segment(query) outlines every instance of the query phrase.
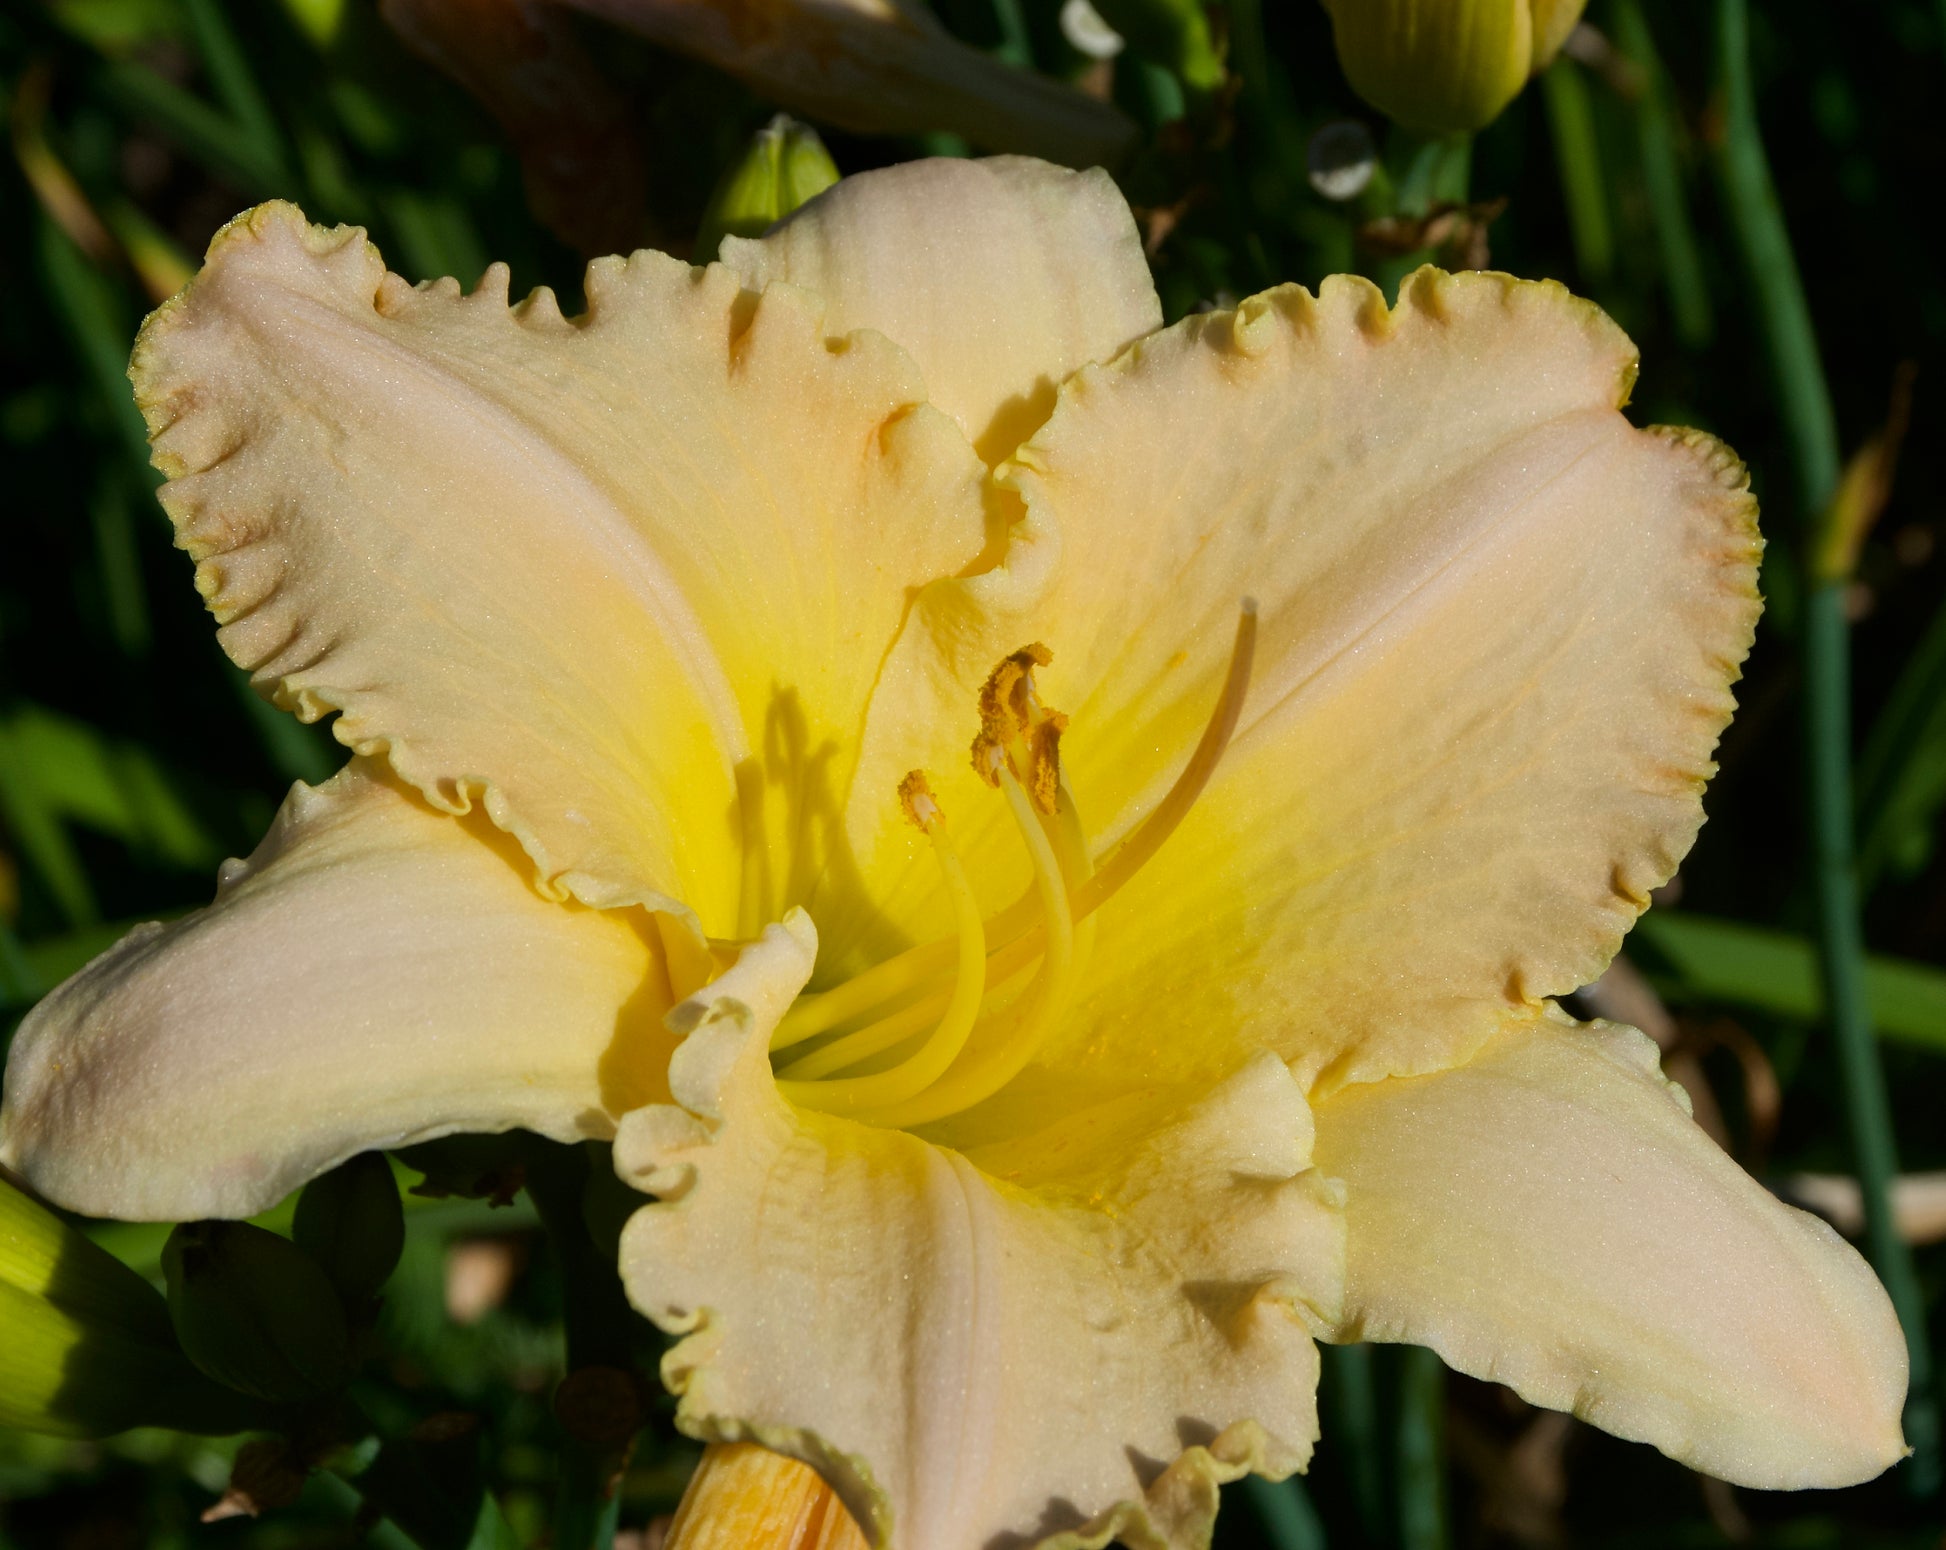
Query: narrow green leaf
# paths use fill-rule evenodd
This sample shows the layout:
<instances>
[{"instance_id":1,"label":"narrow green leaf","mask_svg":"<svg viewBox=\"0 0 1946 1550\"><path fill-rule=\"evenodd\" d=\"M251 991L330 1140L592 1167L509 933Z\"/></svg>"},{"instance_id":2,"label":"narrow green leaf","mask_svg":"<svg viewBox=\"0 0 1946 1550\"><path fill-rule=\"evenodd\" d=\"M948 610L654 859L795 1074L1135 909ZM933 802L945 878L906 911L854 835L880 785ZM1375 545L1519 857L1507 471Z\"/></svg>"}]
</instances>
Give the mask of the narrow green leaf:
<instances>
[{"instance_id":1,"label":"narrow green leaf","mask_svg":"<svg viewBox=\"0 0 1946 1550\"><path fill-rule=\"evenodd\" d=\"M223 859L223 846L206 831L176 791L172 779L151 753L140 745L110 738L89 723L29 704L5 719L14 757L24 767L19 777L30 784L34 799L53 817L82 824L184 869L205 869Z\"/></svg>"},{"instance_id":2,"label":"narrow green leaf","mask_svg":"<svg viewBox=\"0 0 1946 1550\"><path fill-rule=\"evenodd\" d=\"M1384 1452L1380 1436L1374 1346L1361 1344L1320 1346L1322 1369L1320 1404L1325 1413L1323 1431L1346 1466L1364 1540L1374 1544L1384 1543L1389 1534L1388 1499L1384 1481Z\"/></svg>"},{"instance_id":3,"label":"narrow green leaf","mask_svg":"<svg viewBox=\"0 0 1946 1550\"><path fill-rule=\"evenodd\" d=\"M1294 1476L1284 1482L1274 1482L1252 1475L1240 1482L1242 1491L1262 1525L1273 1550L1327 1550L1328 1543L1323 1524L1301 1479Z\"/></svg>"},{"instance_id":4,"label":"narrow green leaf","mask_svg":"<svg viewBox=\"0 0 1946 1550\"><path fill-rule=\"evenodd\" d=\"M1903 1470L1906 1486L1921 1498L1938 1494L1943 1477L1939 1412L1934 1394L1926 1306L1911 1252L1893 1217L1889 1188L1899 1169L1897 1142L1874 1030L1862 935L1851 785L1851 656L1843 577L1827 577L1811 588L1804 601L1802 637L1812 876L1818 907L1819 961L1865 1213L1870 1257L1897 1311L1908 1345L1910 1381L1903 1425L1914 1454ZM1794 461L1805 554L1823 552L1840 476L1839 437L1818 340L1761 135L1750 62L1748 0L1717 0L1716 22L1724 126L1719 167L1725 198L1738 236L1760 325L1770 351L1777 397Z\"/></svg>"},{"instance_id":5,"label":"narrow green leaf","mask_svg":"<svg viewBox=\"0 0 1946 1550\"><path fill-rule=\"evenodd\" d=\"M1867 739L1858 765L1856 805L1861 831L1859 862L1861 889L1867 894L1888 869L1907 873L1923 865L1934 847L1933 831L1946 800L1946 605L1939 607L1904 666Z\"/></svg>"},{"instance_id":6,"label":"narrow green leaf","mask_svg":"<svg viewBox=\"0 0 1946 1550\"><path fill-rule=\"evenodd\" d=\"M1196 94L1210 93L1223 84L1226 73L1221 55L1216 50L1205 13L1199 0L1097 0L1097 9L1105 20L1127 40L1131 53L1172 73Z\"/></svg>"},{"instance_id":7,"label":"narrow green leaf","mask_svg":"<svg viewBox=\"0 0 1946 1550\"><path fill-rule=\"evenodd\" d=\"M243 135L252 142L252 155L261 158L266 165L284 162L283 139L253 72L218 0L183 0L201 59L216 95Z\"/></svg>"},{"instance_id":8,"label":"narrow green leaf","mask_svg":"<svg viewBox=\"0 0 1946 1550\"><path fill-rule=\"evenodd\" d=\"M1565 57L1555 62L1542 76L1542 88L1578 267L1583 281L1592 287L1605 284L1612 274L1614 248L1607 187L1587 81L1576 64Z\"/></svg>"},{"instance_id":9,"label":"narrow green leaf","mask_svg":"<svg viewBox=\"0 0 1946 1550\"><path fill-rule=\"evenodd\" d=\"M1434 1351L1414 1346L1401 1349L1399 1368L1400 1397L1396 1455L1399 1528L1398 1542L1402 1550L1445 1550L1450 1542L1445 1494L1444 1463L1445 1367Z\"/></svg>"},{"instance_id":10,"label":"narrow green leaf","mask_svg":"<svg viewBox=\"0 0 1946 1550\"><path fill-rule=\"evenodd\" d=\"M153 486L157 477L150 468L146 428L129 390L126 368L134 324L125 293L91 265L74 242L53 222L38 212L34 216L39 261L47 293L74 347L102 416L112 428L145 488Z\"/></svg>"},{"instance_id":11,"label":"narrow green leaf","mask_svg":"<svg viewBox=\"0 0 1946 1550\"><path fill-rule=\"evenodd\" d=\"M231 180L252 196L263 198L293 195L296 191L283 165L265 156L261 147L240 134L236 126L219 110L134 60L114 60L105 64L100 79L104 94L126 115L139 124L156 129L210 171Z\"/></svg>"},{"instance_id":12,"label":"narrow green leaf","mask_svg":"<svg viewBox=\"0 0 1946 1550\"><path fill-rule=\"evenodd\" d=\"M124 656L139 660L147 655L151 644L150 617L142 581L135 517L127 479L110 474L99 480L90 505L96 552L96 562L112 635Z\"/></svg>"},{"instance_id":13,"label":"narrow green leaf","mask_svg":"<svg viewBox=\"0 0 1946 1550\"><path fill-rule=\"evenodd\" d=\"M469 288L486 269L485 249L465 208L450 194L428 194L406 188L394 188L381 196L380 204L389 223L398 236L403 268L419 281L453 277Z\"/></svg>"},{"instance_id":14,"label":"narrow green leaf","mask_svg":"<svg viewBox=\"0 0 1946 1550\"><path fill-rule=\"evenodd\" d=\"M56 811L47 802L44 787L11 726L0 721L0 822L25 860L42 882L69 926L91 926L100 916L86 871Z\"/></svg>"},{"instance_id":15,"label":"narrow green leaf","mask_svg":"<svg viewBox=\"0 0 1946 1550\"><path fill-rule=\"evenodd\" d=\"M1621 50L1642 76L1642 92L1632 105L1641 168L1661 264L1661 276L1668 298L1678 339L1692 349L1707 346L1714 334L1713 312L1687 201L1679 152L1680 120L1673 103L1668 78L1637 0L1617 0L1614 9L1616 36Z\"/></svg>"},{"instance_id":16,"label":"narrow green leaf","mask_svg":"<svg viewBox=\"0 0 1946 1550\"><path fill-rule=\"evenodd\" d=\"M1726 1002L1791 1017L1816 1020L1825 1016L1825 1000L1814 946L1795 934L1685 911L1654 910L1639 920L1629 940L1631 954L1665 992L1687 1002ZM1881 1035L1946 1055L1946 971L1888 956L1871 955L1866 958L1864 977L1874 1021Z\"/></svg>"}]
</instances>

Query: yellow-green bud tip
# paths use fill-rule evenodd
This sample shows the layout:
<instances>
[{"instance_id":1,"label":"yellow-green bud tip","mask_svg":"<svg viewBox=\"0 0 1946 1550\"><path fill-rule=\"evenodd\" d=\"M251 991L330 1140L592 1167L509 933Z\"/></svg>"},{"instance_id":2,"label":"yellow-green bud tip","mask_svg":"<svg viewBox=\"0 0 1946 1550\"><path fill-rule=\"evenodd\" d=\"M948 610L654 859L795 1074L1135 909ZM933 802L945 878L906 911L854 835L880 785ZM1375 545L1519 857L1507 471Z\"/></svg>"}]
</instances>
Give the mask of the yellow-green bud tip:
<instances>
[{"instance_id":1,"label":"yellow-green bud tip","mask_svg":"<svg viewBox=\"0 0 1946 1550\"><path fill-rule=\"evenodd\" d=\"M815 131L781 113L754 136L742 156L727 169L719 181L700 222L695 256L699 263L714 259L724 236L756 237L839 180L838 169Z\"/></svg>"},{"instance_id":2,"label":"yellow-green bud tip","mask_svg":"<svg viewBox=\"0 0 1946 1550\"><path fill-rule=\"evenodd\" d=\"M1532 75L1551 62L1579 18L1587 0L1323 0L1332 17L1337 53L1349 81L1364 99L1401 124L1432 132L1459 133L1481 129L1501 112Z\"/></svg>"},{"instance_id":3,"label":"yellow-green bud tip","mask_svg":"<svg viewBox=\"0 0 1946 1550\"><path fill-rule=\"evenodd\" d=\"M0 1182L0 1426L75 1437L102 1437L135 1425L163 1425L204 1432L233 1431L254 1423L255 1411L245 1400L217 1389L190 1367L176 1347L163 1302L145 1281L52 1212L8 1184Z\"/></svg>"}]
</instances>

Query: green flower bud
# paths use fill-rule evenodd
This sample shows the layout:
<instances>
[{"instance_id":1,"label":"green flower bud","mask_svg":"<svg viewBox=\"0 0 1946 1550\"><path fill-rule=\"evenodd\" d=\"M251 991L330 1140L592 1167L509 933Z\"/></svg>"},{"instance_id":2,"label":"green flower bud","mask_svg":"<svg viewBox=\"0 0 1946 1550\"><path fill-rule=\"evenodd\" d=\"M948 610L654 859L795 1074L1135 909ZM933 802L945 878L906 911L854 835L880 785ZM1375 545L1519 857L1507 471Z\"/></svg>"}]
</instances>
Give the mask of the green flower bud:
<instances>
[{"instance_id":1,"label":"green flower bud","mask_svg":"<svg viewBox=\"0 0 1946 1550\"><path fill-rule=\"evenodd\" d=\"M241 1430L256 1421L250 1404L208 1382L177 1350L164 1304L147 1282L44 1207L0 1181L0 1426L78 1437L101 1437L141 1424L212 1433Z\"/></svg>"},{"instance_id":2,"label":"green flower bud","mask_svg":"<svg viewBox=\"0 0 1946 1550\"><path fill-rule=\"evenodd\" d=\"M382 1154L368 1151L306 1185L299 1198L292 1227L292 1240L326 1271L348 1312L355 1316L368 1306L396 1267L404 1247L404 1220L398 1189L389 1163Z\"/></svg>"},{"instance_id":3,"label":"green flower bud","mask_svg":"<svg viewBox=\"0 0 1946 1550\"><path fill-rule=\"evenodd\" d=\"M700 222L695 256L698 263L714 259L725 235L755 237L839 180L839 171L815 131L781 113L754 136L744 155L725 172L714 190Z\"/></svg>"},{"instance_id":4,"label":"green flower bud","mask_svg":"<svg viewBox=\"0 0 1946 1550\"><path fill-rule=\"evenodd\" d=\"M333 1392L349 1378L353 1364L348 1325L336 1290L324 1270L295 1243L247 1223L214 1221L181 1225L172 1232L162 1257L171 1320L184 1352L204 1373L239 1392L275 1402L297 1402Z\"/></svg>"},{"instance_id":5,"label":"green flower bud","mask_svg":"<svg viewBox=\"0 0 1946 1550\"><path fill-rule=\"evenodd\" d=\"M1470 132L1490 123L1533 75L1550 63L1578 21L1587 0L1323 0L1332 18L1338 58L1352 85L1364 99L1400 123L1417 129L1445 133Z\"/></svg>"}]
</instances>

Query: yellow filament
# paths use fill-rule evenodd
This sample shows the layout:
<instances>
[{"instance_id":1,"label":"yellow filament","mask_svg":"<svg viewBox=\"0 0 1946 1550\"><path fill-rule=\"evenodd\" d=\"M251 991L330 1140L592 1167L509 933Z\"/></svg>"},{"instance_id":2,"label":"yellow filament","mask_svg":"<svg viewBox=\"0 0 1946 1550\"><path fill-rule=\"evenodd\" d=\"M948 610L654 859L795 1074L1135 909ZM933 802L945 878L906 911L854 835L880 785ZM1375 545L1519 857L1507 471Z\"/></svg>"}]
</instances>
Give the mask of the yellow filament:
<instances>
[{"instance_id":1,"label":"yellow filament","mask_svg":"<svg viewBox=\"0 0 1946 1550\"><path fill-rule=\"evenodd\" d=\"M1055 815L1041 819L1060 862L1071 905L1075 905L1076 973L1083 972L1092 953L1097 922L1092 913L1084 917L1075 903L1078 894L1091 878L1094 870L1086 832L1070 790L1062 781L1058 787L1058 799Z\"/></svg>"},{"instance_id":2,"label":"yellow filament","mask_svg":"<svg viewBox=\"0 0 1946 1550\"><path fill-rule=\"evenodd\" d=\"M1167 841L1205 789L1233 736L1246 695L1254 654L1257 629L1257 604L1249 597L1242 601L1232 655L1219 701L1189 762L1157 807L1106 859L1091 879L1076 892L1077 917L1085 917L1115 894Z\"/></svg>"},{"instance_id":3,"label":"yellow filament","mask_svg":"<svg viewBox=\"0 0 1946 1550\"><path fill-rule=\"evenodd\" d=\"M944 938L912 949L880 963L828 991L800 997L774 1031L770 1043L772 1052L795 1045L870 1011L908 991L924 987L941 978L957 959L957 938ZM986 921L983 932L990 947L996 949L1018 938L1037 923L1038 906L1031 893Z\"/></svg>"},{"instance_id":4,"label":"yellow filament","mask_svg":"<svg viewBox=\"0 0 1946 1550\"><path fill-rule=\"evenodd\" d=\"M1162 801L1071 896L1075 921L1084 921L1126 883L1165 843L1203 792L1233 736L1249 684L1257 632L1257 608L1253 599L1242 601L1232 655L1219 700L1192 756ZM773 1050L788 1047L867 1013L901 995L938 981L954 961L955 941L946 939L910 949L823 993L801 997L781 1021L770 1042ZM985 927L988 944L998 957L1002 950L1022 942L1031 957L1040 951L1036 903L1031 894L990 919ZM993 985L1020 966L1018 958L1004 974L990 963L986 980Z\"/></svg>"},{"instance_id":5,"label":"yellow filament","mask_svg":"<svg viewBox=\"0 0 1946 1550\"><path fill-rule=\"evenodd\" d=\"M777 1084L786 1097L802 1106L827 1112L854 1113L862 1109L900 1102L921 1092L942 1076L962 1052L980 1011L986 980L986 944L978 900L945 834L943 820L932 805L921 820L931 841L954 909L958 931L959 961L954 989L939 1022L921 1046L903 1062L886 1071L864 1076L821 1080L799 1079L838 1069L864 1057L864 1052L843 1056L828 1066L823 1062L844 1040L802 1059ZM900 1041L893 1037L880 1047L887 1048ZM816 1062L817 1070L803 1070Z\"/></svg>"},{"instance_id":6,"label":"yellow filament","mask_svg":"<svg viewBox=\"0 0 1946 1550\"><path fill-rule=\"evenodd\" d=\"M1028 795L1009 769L998 770L999 784L1033 861L1046 945L1034 997L1013 1033L916 1095L874 1107L860 1116L876 1124L903 1128L941 1118L973 1106L1012 1080L1037 1052L1064 1009L1073 983L1075 935L1074 921L1059 859Z\"/></svg>"},{"instance_id":7,"label":"yellow filament","mask_svg":"<svg viewBox=\"0 0 1946 1550\"><path fill-rule=\"evenodd\" d=\"M829 1076L906 1041L936 1023L944 1014L954 992L939 992L917 1000L863 1027L846 1034L778 1069L779 1080L809 1081Z\"/></svg>"}]
</instances>

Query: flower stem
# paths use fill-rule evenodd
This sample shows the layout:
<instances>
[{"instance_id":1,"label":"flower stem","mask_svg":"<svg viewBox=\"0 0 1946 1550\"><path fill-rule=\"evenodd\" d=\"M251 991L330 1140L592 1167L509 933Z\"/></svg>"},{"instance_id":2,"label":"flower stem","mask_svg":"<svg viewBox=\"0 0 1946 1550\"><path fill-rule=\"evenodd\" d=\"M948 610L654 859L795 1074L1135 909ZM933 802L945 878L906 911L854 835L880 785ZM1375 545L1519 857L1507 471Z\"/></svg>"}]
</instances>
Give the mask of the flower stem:
<instances>
[{"instance_id":1,"label":"flower stem","mask_svg":"<svg viewBox=\"0 0 1946 1550\"><path fill-rule=\"evenodd\" d=\"M848 1511L814 1470L798 1461L750 1443L710 1444L689 1484L665 1542L665 1550L866 1550L867 1542Z\"/></svg>"},{"instance_id":2,"label":"flower stem","mask_svg":"<svg viewBox=\"0 0 1946 1550\"><path fill-rule=\"evenodd\" d=\"M1849 636L1843 598L1849 579L1807 568L1803 625L1808 788L1821 969L1864 1204L1871 1257L1904 1327L1910 1358L1910 1386L1903 1424L1914 1454L1906 1475L1910 1490L1925 1497L1938 1491L1941 1477L1939 1420L1934 1398L1924 1305L1909 1249L1894 1224L1889 1191L1898 1166L1892 1118L1867 998L1851 792ZM1719 170L1771 358L1783 418L1794 456L1807 557L1820 552L1820 524L1840 481L1840 453L1836 422L1808 306L1760 136L1749 64L1747 0L1717 0L1718 41L1726 114Z\"/></svg>"}]
</instances>

